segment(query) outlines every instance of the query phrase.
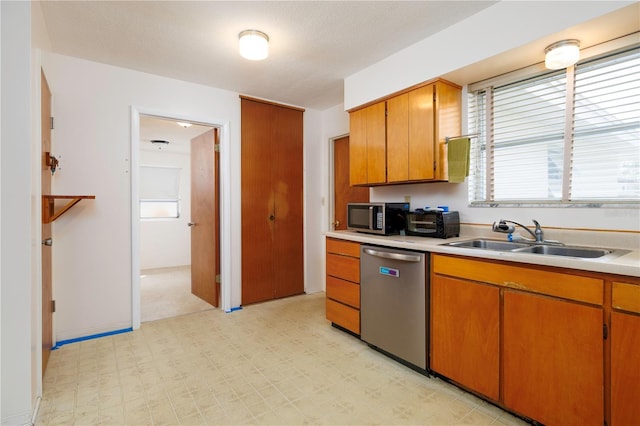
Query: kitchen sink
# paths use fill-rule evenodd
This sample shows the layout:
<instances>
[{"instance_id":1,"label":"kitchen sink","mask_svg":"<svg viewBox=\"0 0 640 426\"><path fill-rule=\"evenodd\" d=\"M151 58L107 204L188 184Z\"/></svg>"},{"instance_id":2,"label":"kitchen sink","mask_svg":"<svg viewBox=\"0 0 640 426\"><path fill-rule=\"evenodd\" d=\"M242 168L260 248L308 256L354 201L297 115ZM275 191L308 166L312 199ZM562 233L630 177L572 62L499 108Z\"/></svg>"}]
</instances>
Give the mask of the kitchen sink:
<instances>
[{"instance_id":1,"label":"kitchen sink","mask_svg":"<svg viewBox=\"0 0 640 426\"><path fill-rule=\"evenodd\" d=\"M566 246L536 245L515 250L515 252L562 256L586 258L598 258L613 253L613 250L605 249L589 248Z\"/></svg>"},{"instance_id":2,"label":"kitchen sink","mask_svg":"<svg viewBox=\"0 0 640 426\"><path fill-rule=\"evenodd\" d=\"M447 246L463 248L470 248L482 250L545 255L595 259L610 255L618 256L628 253L628 250L623 250L572 246L548 244L501 241L486 239L475 239L442 244Z\"/></svg>"},{"instance_id":3,"label":"kitchen sink","mask_svg":"<svg viewBox=\"0 0 640 426\"><path fill-rule=\"evenodd\" d=\"M491 240L483 239L475 239L473 240L469 240L457 242L449 243L445 244L445 245L458 247L463 248L473 248L496 251L511 251L515 249L522 248L530 248L530 244L513 242Z\"/></svg>"}]
</instances>

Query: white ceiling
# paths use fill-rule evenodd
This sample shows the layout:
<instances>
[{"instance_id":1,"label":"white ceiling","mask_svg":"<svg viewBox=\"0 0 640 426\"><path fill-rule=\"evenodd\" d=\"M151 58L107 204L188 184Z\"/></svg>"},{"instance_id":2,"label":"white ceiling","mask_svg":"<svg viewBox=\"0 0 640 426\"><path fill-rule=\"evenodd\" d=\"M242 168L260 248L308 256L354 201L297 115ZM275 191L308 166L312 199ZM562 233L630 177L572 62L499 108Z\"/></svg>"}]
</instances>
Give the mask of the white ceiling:
<instances>
[{"instance_id":1,"label":"white ceiling","mask_svg":"<svg viewBox=\"0 0 640 426\"><path fill-rule=\"evenodd\" d=\"M496 1L462 1L44 1L40 3L53 52L229 90L252 96L320 110L339 104L343 101L343 79L348 76L390 55L488 7ZM259 29L270 36L270 56L265 61L253 62L241 58L237 53L238 33L246 29Z\"/></svg>"},{"instance_id":2,"label":"white ceiling","mask_svg":"<svg viewBox=\"0 0 640 426\"><path fill-rule=\"evenodd\" d=\"M211 127L193 123L190 127L181 127L176 120L159 118L160 117L141 115L139 124L140 134L140 149L150 151L155 150L173 153L189 153L190 141L194 138L211 129ZM155 145L150 142L153 140L164 140L170 143L167 145L159 144Z\"/></svg>"},{"instance_id":3,"label":"white ceiling","mask_svg":"<svg viewBox=\"0 0 640 426\"><path fill-rule=\"evenodd\" d=\"M492 5L497 1L154 1L46 1L39 2L52 50L57 53L238 92L246 95L321 110L343 103L343 79ZM585 47L638 31L639 2L613 13L466 67L443 76L459 84L467 84L541 61L545 45L564 38L578 38ZM190 140L210 128L195 124L189 129L180 128L173 120L142 116L140 122L141 149L188 153ZM246 29L256 29L266 32L270 38L270 57L264 61L254 62L241 58L237 51L238 33ZM153 139L169 140L170 144L157 147L149 142Z\"/></svg>"}]
</instances>

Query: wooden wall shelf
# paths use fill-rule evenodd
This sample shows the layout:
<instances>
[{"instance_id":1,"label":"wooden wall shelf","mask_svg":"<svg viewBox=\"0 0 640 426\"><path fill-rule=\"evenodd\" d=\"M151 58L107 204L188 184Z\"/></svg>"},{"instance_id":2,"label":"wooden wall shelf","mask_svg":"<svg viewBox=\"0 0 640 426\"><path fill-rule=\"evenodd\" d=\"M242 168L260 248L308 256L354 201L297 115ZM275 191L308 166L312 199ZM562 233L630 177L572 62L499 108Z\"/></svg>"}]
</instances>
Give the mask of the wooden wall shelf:
<instances>
[{"instance_id":1,"label":"wooden wall shelf","mask_svg":"<svg viewBox=\"0 0 640 426\"><path fill-rule=\"evenodd\" d=\"M42 217L43 223L51 223L83 199L95 199L95 195L42 195ZM55 200L70 200L67 204L58 211L54 213L54 206Z\"/></svg>"}]
</instances>

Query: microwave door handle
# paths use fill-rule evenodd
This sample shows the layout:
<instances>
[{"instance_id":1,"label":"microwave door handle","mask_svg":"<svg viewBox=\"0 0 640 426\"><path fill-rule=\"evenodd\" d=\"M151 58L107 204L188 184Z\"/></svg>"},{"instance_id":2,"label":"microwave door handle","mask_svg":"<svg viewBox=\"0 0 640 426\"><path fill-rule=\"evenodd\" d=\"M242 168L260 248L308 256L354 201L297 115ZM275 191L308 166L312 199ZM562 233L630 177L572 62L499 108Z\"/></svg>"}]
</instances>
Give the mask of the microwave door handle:
<instances>
[{"instance_id":1,"label":"microwave door handle","mask_svg":"<svg viewBox=\"0 0 640 426\"><path fill-rule=\"evenodd\" d=\"M369 221L368 225L368 229L372 230L373 229L373 217L375 213L375 209L374 206L369 206L369 213L368 217Z\"/></svg>"},{"instance_id":2,"label":"microwave door handle","mask_svg":"<svg viewBox=\"0 0 640 426\"><path fill-rule=\"evenodd\" d=\"M416 263L421 261L421 256L394 252L386 252L374 250L369 248L365 248L364 251L367 254L378 257L382 258L402 261Z\"/></svg>"}]
</instances>

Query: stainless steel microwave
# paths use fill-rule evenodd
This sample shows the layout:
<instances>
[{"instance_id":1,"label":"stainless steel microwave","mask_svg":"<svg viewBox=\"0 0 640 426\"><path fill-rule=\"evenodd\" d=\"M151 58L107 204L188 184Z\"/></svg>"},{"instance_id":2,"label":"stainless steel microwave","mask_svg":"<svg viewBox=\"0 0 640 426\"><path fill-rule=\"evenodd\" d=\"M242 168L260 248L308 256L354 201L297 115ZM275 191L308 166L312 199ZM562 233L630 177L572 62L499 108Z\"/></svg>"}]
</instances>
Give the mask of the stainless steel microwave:
<instances>
[{"instance_id":1,"label":"stainless steel microwave","mask_svg":"<svg viewBox=\"0 0 640 426\"><path fill-rule=\"evenodd\" d=\"M347 229L349 230L367 233L385 235L398 234L405 230L406 222L406 215L410 208L410 203L395 203L374 202L370 203L347 203Z\"/></svg>"}]
</instances>

